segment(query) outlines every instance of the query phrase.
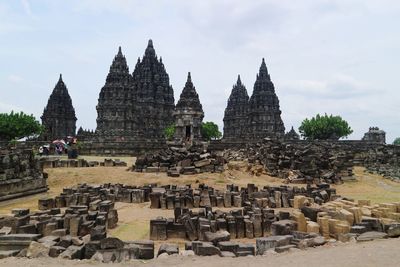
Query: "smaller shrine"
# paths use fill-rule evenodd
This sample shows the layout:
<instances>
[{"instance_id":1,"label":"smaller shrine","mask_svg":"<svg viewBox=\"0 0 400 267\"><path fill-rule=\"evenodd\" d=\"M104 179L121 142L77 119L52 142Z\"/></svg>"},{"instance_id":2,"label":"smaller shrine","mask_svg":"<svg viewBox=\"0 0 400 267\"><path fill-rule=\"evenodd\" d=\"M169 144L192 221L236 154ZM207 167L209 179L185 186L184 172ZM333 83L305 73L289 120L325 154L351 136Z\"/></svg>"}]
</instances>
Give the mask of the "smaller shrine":
<instances>
[{"instance_id":1,"label":"smaller shrine","mask_svg":"<svg viewBox=\"0 0 400 267\"><path fill-rule=\"evenodd\" d=\"M368 132L363 135L365 136L361 139L364 141L374 142L386 144L386 132L382 130L379 129L379 127L370 127Z\"/></svg>"},{"instance_id":2,"label":"smaller shrine","mask_svg":"<svg viewBox=\"0 0 400 267\"><path fill-rule=\"evenodd\" d=\"M191 75L189 71L185 86L181 94L178 102L173 113L173 116L175 120L175 132L174 137L175 141L183 144L190 145L196 144L198 142L202 141L201 131L201 127L204 116L204 113L197 93L191 79Z\"/></svg>"}]
</instances>

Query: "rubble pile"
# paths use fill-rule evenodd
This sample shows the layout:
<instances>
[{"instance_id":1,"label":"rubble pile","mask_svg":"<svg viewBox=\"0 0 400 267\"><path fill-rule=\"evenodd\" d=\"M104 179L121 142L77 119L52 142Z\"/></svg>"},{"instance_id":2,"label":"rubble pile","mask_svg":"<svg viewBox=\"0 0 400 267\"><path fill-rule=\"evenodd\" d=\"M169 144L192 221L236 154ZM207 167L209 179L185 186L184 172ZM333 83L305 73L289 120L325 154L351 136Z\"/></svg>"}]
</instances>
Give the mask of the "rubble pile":
<instances>
[{"instance_id":1,"label":"rubble pile","mask_svg":"<svg viewBox=\"0 0 400 267\"><path fill-rule=\"evenodd\" d=\"M301 196L310 198L313 202L321 204L325 202L329 201L338 197L335 189L330 188L329 184L321 184L317 186L297 187L290 187L285 185L279 186L265 186L260 189L253 184L249 184L245 187L240 188L234 184L227 185L225 190L218 190L204 184L199 184L197 189L192 188L191 185L181 186L167 185L157 188L153 188L149 196L151 201L150 208L157 209L193 208L206 207L217 207L224 208L251 206L262 208L284 208L295 207L296 204L294 200L296 196Z\"/></svg>"},{"instance_id":2,"label":"rubble pile","mask_svg":"<svg viewBox=\"0 0 400 267\"><path fill-rule=\"evenodd\" d=\"M352 168L353 166L353 153L333 143L327 142L297 142L287 143L276 140L264 139L262 143L252 144L248 145L247 149L247 158L248 162L254 164L261 163L269 175L286 179L290 183L341 183L342 178L348 178L353 176ZM229 155L235 154L232 152L225 152ZM239 157L242 158L241 153L238 153Z\"/></svg>"},{"instance_id":3,"label":"rubble pile","mask_svg":"<svg viewBox=\"0 0 400 267\"><path fill-rule=\"evenodd\" d=\"M66 160L55 158L42 157L40 160L40 165L41 163L42 168L48 168L69 167L95 167L99 166L108 167L126 167L127 163L118 159L106 159L105 158L103 162L95 161L88 161L84 159L70 159Z\"/></svg>"},{"instance_id":4,"label":"rubble pile","mask_svg":"<svg viewBox=\"0 0 400 267\"><path fill-rule=\"evenodd\" d=\"M360 242L391 237L400 237L400 202L371 205L369 201L363 200L356 202L340 198L320 205L312 202L312 198L302 196L294 196L295 210L277 210L252 206L246 206L241 209L234 209L229 211L213 210L209 207L201 208L196 211L185 208L174 208L175 217L170 219L158 218L150 221L150 239L155 240L165 240L169 238L187 239L191 241L186 243L185 250L192 250L191 254L203 256L216 255L227 257L254 255L262 255L272 250L279 253L295 248L301 249L323 245L329 240L335 239L345 243L353 239ZM178 253L179 249L169 244L170 249L159 250L159 255L163 253L171 254ZM242 243L231 240L247 238L249 239L256 238L256 244Z\"/></svg>"},{"instance_id":5,"label":"rubble pile","mask_svg":"<svg viewBox=\"0 0 400 267\"><path fill-rule=\"evenodd\" d=\"M167 172L168 175L174 177L178 177L182 174L193 174L207 172L223 172L224 170L225 159L221 156L214 153L205 153L196 149L187 149L183 147L170 147L168 149L156 152L157 153L149 153L137 158L134 170L138 172Z\"/></svg>"},{"instance_id":6,"label":"rubble pile","mask_svg":"<svg viewBox=\"0 0 400 267\"><path fill-rule=\"evenodd\" d=\"M47 183L47 174L43 173L43 169L40 165L38 161L34 156L32 150L11 150L13 151L4 150L0 152L0 201L36 193L44 192L48 190Z\"/></svg>"},{"instance_id":7,"label":"rubble pile","mask_svg":"<svg viewBox=\"0 0 400 267\"><path fill-rule=\"evenodd\" d=\"M141 241L123 242L117 239L107 237L107 229L116 228L118 220L118 213L114 206L116 201L135 202L135 197L139 198L138 202L144 202L146 189L137 189L120 185L114 185L108 184L100 186L90 186L83 184L73 188L65 188L62 193L54 198L44 198L38 200L38 211L32 212L28 209L14 209L11 216L0 216L0 257L20 255L18 256L37 257L46 256L70 259L90 259L97 253L96 258L106 262L110 261L132 259L149 259L154 257L154 243L150 241Z\"/></svg>"},{"instance_id":8,"label":"rubble pile","mask_svg":"<svg viewBox=\"0 0 400 267\"><path fill-rule=\"evenodd\" d=\"M378 174L383 176L393 181L400 182L400 146L380 146L370 150L365 159L363 163L366 168L368 172Z\"/></svg>"}]
</instances>

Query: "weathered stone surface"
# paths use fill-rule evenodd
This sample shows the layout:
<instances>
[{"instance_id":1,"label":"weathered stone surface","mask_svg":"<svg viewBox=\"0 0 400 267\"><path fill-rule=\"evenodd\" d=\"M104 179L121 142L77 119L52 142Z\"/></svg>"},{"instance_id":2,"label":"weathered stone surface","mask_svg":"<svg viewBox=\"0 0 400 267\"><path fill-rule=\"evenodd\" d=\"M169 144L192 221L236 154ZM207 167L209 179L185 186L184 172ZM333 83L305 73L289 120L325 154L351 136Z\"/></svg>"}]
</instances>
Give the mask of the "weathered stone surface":
<instances>
[{"instance_id":1,"label":"weathered stone surface","mask_svg":"<svg viewBox=\"0 0 400 267\"><path fill-rule=\"evenodd\" d=\"M358 242L369 241L375 240L376 239L380 239L387 238L388 236L387 234L382 232L370 231L371 232L366 232L358 236L357 239Z\"/></svg>"},{"instance_id":2,"label":"weathered stone surface","mask_svg":"<svg viewBox=\"0 0 400 267\"><path fill-rule=\"evenodd\" d=\"M49 246L44 243L40 243L33 241L32 241L27 250L27 257L31 258L48 257L49 255L50 246Z\"/></svg>"},{"instance_id":3,"label":"weathered stone surface","mask_svg":"<svg viewBox=\"0 0 400 267\"><path fill-rule=\"evenodd\" d=\"M168 254L166 255L179 254L179 248L177 244L166 243L162 243L160 247L157 254L159 256L164 253Z\"/></svg>"},{"instance_id":4,"label":"weathered stone surface","mask_svg":"<svg viewBox=\"0 0 400 267\"><path fill-rule=\"evenodd\" d=\"M60 258L67 259L82 259L84 255L84 250L85 246L79 246L71 245L63 252L59 255Z\"/></svg>"},{"instance_id":5,"label":"weathered stone surface","mask_svg":"<svg viewBox=\"0 0 400 267\"><path fill-rule=\"evenodd\" d=\"M60 254L66 250L66 248L61 246L51 246L49 250L49 256L54 258L59 256Z\"/></svg>"},{"instance_id":6,"label":"weathered stone surface","mask_svg":"<svg viewBox=\"0 0 400 267\"><path fill-rule=\"evenodd\" d=\"M124 242L117 238L113 237L108 237L101 240L100 241L100 245L101 249L119 249L124 247Z\"/></svg>"},{"instance_id":7,"label":"weathered stone surface","mask_svg":"<svg viewBox=\"0 0 400 267\"><path fill-rule=\"evenodd\" d=\"M276 248L276 247L289 245L291 240L293 239L293 235L286 235L282 236L274 236L258 238L256 240L256 247L257 255L263 255L267 250Z\"/></svg>"},{"instance_id":8,"label":"weathered stone surface","mask_svg":"<svg viewBox=\"0 0 400 267\"><path fill-rule=\"evenodd\" d=\"M400 235L400 224L398 223L394 223L396 224L390 224L387 229L386 232L387 233L389 237L399 237Z\"/></svg>"},{"instance_id":9,"label":"weathered stone surface","mask_svg":"<svg viewBox=\"0 0 400 267\"><path fill-rule=\"evenodd\" d=\"M217 245L218 242L225 241L229 241L230 239L230 233L227 231L218 231L214 233L212 232L205 232L204 234L205 238L205 242L206 241L212 242L215 245Z\"/></svg>"}]
</instances>

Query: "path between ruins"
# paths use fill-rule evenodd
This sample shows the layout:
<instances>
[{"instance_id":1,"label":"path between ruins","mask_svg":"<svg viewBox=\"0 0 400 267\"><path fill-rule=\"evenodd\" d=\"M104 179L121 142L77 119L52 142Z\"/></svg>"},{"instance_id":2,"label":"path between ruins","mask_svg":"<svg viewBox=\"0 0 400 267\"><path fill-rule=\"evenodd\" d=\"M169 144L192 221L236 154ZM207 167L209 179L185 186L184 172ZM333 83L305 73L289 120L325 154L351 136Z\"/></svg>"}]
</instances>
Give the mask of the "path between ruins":
<instances>
[{"instance_id":1,"label":"path between ruins","mask_svg":"<svg viewBox=\"0 0 400 267\"><path fill-rule=\"evenodd\" d=\"M201 266L213 267L214 266L222 267L227 266L271 266L322 267L338 266L343 267L349 266L354 267L383 266L388 267L400 265L400 238L392 239L361 243L351 243L334 245L326 245L322 247L314 248L279 254L265 256L234 258L223 258L216 256L211 257L181 256L170 256L167 258L144 261L139 260L115 264L111 266L188 266L192 267ZM51 266L77 266L81 267L92 266L110 266L110 264L99 263L89 260L78 261L74 260L68 261L55 258L42 258L38 259L18 258L8 258L0 260L0 266L4 267L27 266L34 267Z\"/></svg>"}]
</instances>

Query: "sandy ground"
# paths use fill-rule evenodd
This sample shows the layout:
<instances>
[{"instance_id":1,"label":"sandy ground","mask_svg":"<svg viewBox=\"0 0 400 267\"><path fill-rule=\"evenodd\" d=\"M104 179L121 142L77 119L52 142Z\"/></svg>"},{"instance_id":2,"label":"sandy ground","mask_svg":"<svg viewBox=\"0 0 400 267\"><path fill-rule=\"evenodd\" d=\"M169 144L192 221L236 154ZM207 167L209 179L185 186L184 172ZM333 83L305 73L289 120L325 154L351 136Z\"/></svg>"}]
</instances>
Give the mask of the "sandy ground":
<instances>
[{"instance_id":1,"label":"sandy ground","mask_svg":"<svg viewBox=\"0 0 400 267\"><path fill-rule=\"evenodd\" d=\"M166 258L160 258L148 261L138 260L121 263L112 264L111 266L172 266L211 267L215 266L219 267L236 266L277 266L316 267L327 267L336 266L345 267L349 266L354 267L365 267L374 266L397 267L400 263L400 252L399 254L400 238L361 243L352 243L331 245L305 250L265 256L234 258L221 258L217 256L207 257L196 257L170 256ZM0 266L23 266L38 267L47 266L51 267L60 266L110 266L110 264L99 263L89 260L73 261L49 258L34 259L20 258L7 258L0 260Z\"/></svg>"}]
</instances>

